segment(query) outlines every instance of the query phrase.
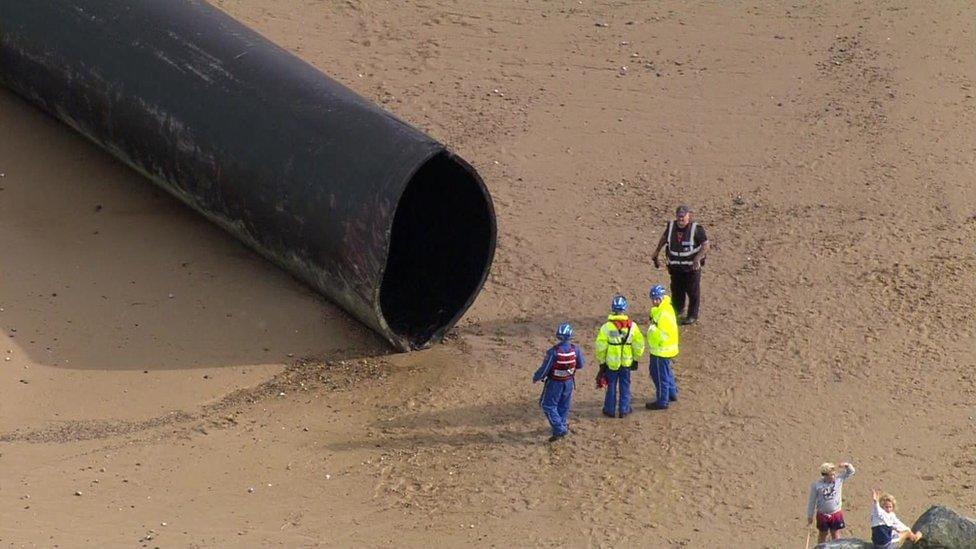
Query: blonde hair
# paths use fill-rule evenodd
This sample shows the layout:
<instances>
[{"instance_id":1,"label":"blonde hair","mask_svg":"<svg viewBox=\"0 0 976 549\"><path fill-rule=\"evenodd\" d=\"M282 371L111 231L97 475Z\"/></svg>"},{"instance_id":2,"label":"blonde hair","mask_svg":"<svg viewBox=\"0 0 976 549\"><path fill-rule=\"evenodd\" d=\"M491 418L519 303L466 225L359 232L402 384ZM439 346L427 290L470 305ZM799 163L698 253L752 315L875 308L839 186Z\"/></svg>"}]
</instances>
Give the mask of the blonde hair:
<instances>
[{"instance_id":1,"label":"blonde hair","mask_svg":"<svg viewBox=\"0 0 976 549\"><path fill-rule=\"evenodd\" d=\"M820 473L823 477L830 474L836 472L837 467L834 463L828 462L824 462L820 467Z\"/></svg>"},{"instance_id":2,"label":"blonde hair","mask_svg":"<svg viewBox=\"0 0 976 549\"><path fill-rule=\"evenodd\" d=\"M895 497L888 493L884 493L878 497L878 504L883 507L886 502L891 502L893 509L897 504Z\"/></svg>"}]
</instances>

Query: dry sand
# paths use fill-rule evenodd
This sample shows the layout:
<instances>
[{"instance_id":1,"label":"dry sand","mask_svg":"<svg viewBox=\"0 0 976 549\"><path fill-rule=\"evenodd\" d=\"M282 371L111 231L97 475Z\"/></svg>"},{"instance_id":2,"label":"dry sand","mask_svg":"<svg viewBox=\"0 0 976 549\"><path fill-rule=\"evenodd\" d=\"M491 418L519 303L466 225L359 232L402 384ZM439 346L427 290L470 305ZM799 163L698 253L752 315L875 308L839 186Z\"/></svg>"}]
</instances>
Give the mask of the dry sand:
<instances>
[{"instance_id":1,"label":"dry sand","mask_svg":"<svg viewBox=\"0 0 976 549\"><path fill-rule=\"evenodd\" d=\"M13 547L458 546L788 547L804 543L806 493L821 460L851 460L859 469L845 489L850 534L867 537L871 485L896 493L906 522L937 502L976 516L976 274L975 7L965 2L758 3L429 0L425 2L226 0L219 7L454 148L479 169L493 194L499 218L499 251L484 292L447 342L423 353L396 354L349 317L61 125L4 90L0 96L0 544ZM677 202L694 204L715 245L704 275L703 322L686 330L676 370L682 401L665 413L638 412L624 420L605 420L588 371L577 389L571 438L551 446L530 377L560 320L572 320L590 358L593 336L615 291L626 293L643 319L648 285L667 280L650 266L649 252ZM643 368L634 383L638 405L652 390Z\"/></svg>"}]
</instances>

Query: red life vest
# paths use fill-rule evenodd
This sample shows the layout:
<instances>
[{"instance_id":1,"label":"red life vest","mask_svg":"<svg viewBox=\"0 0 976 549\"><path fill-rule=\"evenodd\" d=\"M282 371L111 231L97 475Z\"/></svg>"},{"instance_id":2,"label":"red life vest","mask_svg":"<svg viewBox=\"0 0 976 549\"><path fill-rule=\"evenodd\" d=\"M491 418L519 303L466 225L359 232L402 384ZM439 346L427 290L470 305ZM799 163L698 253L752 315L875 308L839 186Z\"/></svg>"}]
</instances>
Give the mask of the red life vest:
<instances>
[{"instance_id":1,"label":"red life vest","mask_svg":"<svg viewBox=\"0 0 976 549\"><path fill-rule=\"evenodd\" d=\"M549 375L550 379L557 381L565 381L573 378L577 367L576 350L576 346L570 343L568 351L562 351L559 344L553 348L555 355L555 362Z\"/></svg>"},{"instance_id":2,"label":"red life vest","mask_svg":"<svg viewBox=\"0 0 976 549\"><path fill-rule=\"evenodd\" d=\"M616 345L620 346L629 343L632 338L629 337L633 322L630 318L626 320L616 320L612 321L615 326L622 337L620 343L608 343L611 345Z\"/></svg>"}]
</instances>

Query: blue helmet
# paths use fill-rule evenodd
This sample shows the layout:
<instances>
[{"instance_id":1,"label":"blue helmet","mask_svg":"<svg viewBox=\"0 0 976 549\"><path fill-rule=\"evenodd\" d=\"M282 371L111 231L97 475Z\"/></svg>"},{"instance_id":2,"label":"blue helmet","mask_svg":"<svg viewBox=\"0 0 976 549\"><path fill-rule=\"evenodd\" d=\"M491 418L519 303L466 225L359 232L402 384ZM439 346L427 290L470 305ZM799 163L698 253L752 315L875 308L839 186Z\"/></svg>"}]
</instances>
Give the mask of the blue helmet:
<instances>
[{"instance_id":1,"label":"blue helmet","mask_svg":"<svg viewBox=\"0 0 976 549\"><path fill-rule=\"evenodd\" d=\"M563 341L567 341L572 338L573 334L572 326L568 323L562 323L557 329L556 336L559 340Z\"/></svg>"},{"instance_id":2,"label":"blue helmet","mask_svg":"<svg viewBox=\"0 0 976 549\"><path fill-rule=\"evenodd\" d=\"M622 295L618 295L613 298L611 307L612 311L617 312L625 312L628 307L628 302L626 298Z\"/></svg>"},{"instance_id":3,"label":"blue helmet","mask_svg":"<svg viewBox=\"0 0 976 549\"><path fill-rule=\"evenodd\" d=\"M650 289L650 294L649 294L652 299L661 299L666 295L666 291L663 285L658 284L654 286Z\"/></svg>"}]
</instances>

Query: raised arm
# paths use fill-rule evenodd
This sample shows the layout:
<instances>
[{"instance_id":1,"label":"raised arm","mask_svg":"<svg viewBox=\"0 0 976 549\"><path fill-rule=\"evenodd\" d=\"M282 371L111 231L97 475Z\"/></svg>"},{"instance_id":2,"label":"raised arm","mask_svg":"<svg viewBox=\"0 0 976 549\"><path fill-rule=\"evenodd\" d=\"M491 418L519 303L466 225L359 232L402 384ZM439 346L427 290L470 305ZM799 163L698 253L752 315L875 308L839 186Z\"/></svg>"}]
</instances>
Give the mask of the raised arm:
<instances>
[{"instance_id":1,"label":"raised arm","mask_svg":"<svg viewBox=\"0 0 976 549\"><path fill-rule=\"evenodd\" d=\"M846 470L837 476L842 480L846 480L847 479L855 474L855 469L852 463L845 462L838 464Z\"/></svg>"}]
</instances>

